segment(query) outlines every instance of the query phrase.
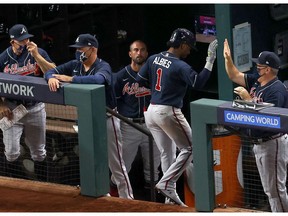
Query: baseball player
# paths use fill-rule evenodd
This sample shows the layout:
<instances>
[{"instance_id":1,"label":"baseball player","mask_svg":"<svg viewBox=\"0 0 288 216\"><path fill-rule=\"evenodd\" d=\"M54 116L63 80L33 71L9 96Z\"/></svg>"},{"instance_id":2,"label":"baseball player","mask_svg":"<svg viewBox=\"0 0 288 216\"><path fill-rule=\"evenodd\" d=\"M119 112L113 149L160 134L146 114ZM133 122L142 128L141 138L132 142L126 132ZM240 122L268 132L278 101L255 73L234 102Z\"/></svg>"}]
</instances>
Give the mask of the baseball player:
<instances>
[{"instance_id":1,"label":"baseball player","mask_svg":"<svg viewBox=\"0 0 288 216\"><path fill-rule=\"evenodd\" d=\"M247 135L251 137L251 142L254 142L253 150L255 157L257 166L264 191L268 197L272 212L288 212L288 199L286 185L288 158L288 138L287 134L277 133L270 131L250 129L246 130ZM280 65L280 59L274 52L264 51L260 53L258 58L251 59L256 63L258 74L250 74L242 73L237 69L233 63L229 46L227 39L225 39L223 53L225 60L225 65L228 76L232 81L240 85L240 87L235 88L234 92L244 100L251 101L272 103L277 107L288 107L287 105L288 101L287 90L283 83L277 77Z\"/></svg>"},{"instance_id":2,"label":"baseball player","mask_svg":"<svg viewBox=\"0 0 288 216\"><path fill-rule=\"evenodd\" d=\"M147 126L151 132L161 153L161 163L167 164L165 155L172 155L173 141L180 150L175 162L174 161L157 184L155 188L165 196L181 206L186 206L179 197L176 191L176 183L178 179L192 160L192 130L181 111L185 94L188 86L195 88L202 88L205 84L209 77L216 57L217 39L209 44L205 67L199 74L191 68L188 64L181 60L189 55L191 50L195 48L195 35L187 29L181 28L174 30L169 41L167 43L169 50L150 56L147 61L140 70L137 77L137 81L141 82L145 85L150 86L151 92L151 101L147 111L144 114Z\"/></svg>"},{"instance_id":3,"label":"baseball player","mask_svg":"<svg viewBox=\"0 0 288 216\"><path fill-rule=\"evenodd\" d=\"M112 87L112 73L110 65L97 56L98 48L98 42L96 38L90 34L80 34L77 38L74 45L69 46L76 48L75 55L76 59L60 65L53 69L48 71L44 76L48 80L48 84L51 91L57 91L61 82L93 84L101 84L105 85L106 106L112 109L116 110L116 102L115 93ZM118 189L118 193L120 198L134 199L132 190L126 168L122 156L122 146L119 125L119 119L107 113L107 141L108 151L109 167Z\"/></svg>"},{"instance_id":4,"label":"baseball player","mask_svg":"<svg viewBox=\"0 0 288 216\"><path fill-rule=\"evenodd\" d=\"M1 117L6 116L11 119L11 110L21 104L25 106L28 111L28 114L18 122L8 129L3 131L3 140L5 147L5 154L7 161L7 172L11 172L11 177L21 177L21 169L19 166L20 162L17 160L20 154L20 139L24 130L25 132L25 144L30 148L31 157L34 161L35 171L39 180L46 180L47 171L46 160L44 160L46 156L45 144L46 140L45 136L46 118L44 103L40 102L28 101L5 98L4 101L0 100L0 113ZM55 67L55 64L51 60L46 51L40 48L33 42L29 40L34 35L29 34L27 28L22 24L17 24L9 29L10 41L11 46L1 53L0 58L0 71L5 73L26 76L33 76L42 77L47 70Z\"/></svg>"},{"instance_id":5,"label":"baseball player","mask_svg":"<svg viewBox=\"0 0 288 216\"><path fill-rule=\"evenodd\" d=\"M137 40L130 44L129 56L131 59L131 63L115 74L114 87L117 100L117 109L120 114L126 117L133 122L146 129L147 129L143 114L146 110L150 102L151 94L151 90L144 87L140 87L136 81L136 77L138 72L147 59L148 53L146 45L143 41ZM149 143L149 137L123 121L120 121L120 127L123 143L123 157L128 173L135 158L140 146L143 162L144 174L144 178L147 186L149 186L151 181L158 182L159 174L158 168L160 164L160 153L156 145L153 145L154 173L154 179L151 180L150 175Z\"/></svg>"}]
</instances>

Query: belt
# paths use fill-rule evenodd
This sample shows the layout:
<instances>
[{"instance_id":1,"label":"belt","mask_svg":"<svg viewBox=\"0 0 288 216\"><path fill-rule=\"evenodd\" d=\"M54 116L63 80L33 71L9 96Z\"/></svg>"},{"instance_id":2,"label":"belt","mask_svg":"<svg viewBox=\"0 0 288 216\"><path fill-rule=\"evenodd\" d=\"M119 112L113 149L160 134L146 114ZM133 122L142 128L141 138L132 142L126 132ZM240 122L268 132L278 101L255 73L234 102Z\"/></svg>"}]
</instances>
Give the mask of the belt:
<instances>
[{"instance_id":1,"label":"belt","mask_svg":"<svg viewBox=\"0 0 288 216\"><path fill-rule=\"evenodd\" d=\"M129 120L135 123L137 123L141 124L145 123L145 118L143 117L141 118L126 118Z\"/></svg>"},{"instance_id":2,"label":"belt","mask_svg":"<svg viewBox=\"0 0 288 216\"><path fill-rule=\"evenodd\" d=\"M283 136L285 134L283 133L280 133L270 136L262 138L257 139L253 139L251 140L254 144L258 145L256 144L260 144L271 140L276 139Z\"/></svg>"}]
</instances>

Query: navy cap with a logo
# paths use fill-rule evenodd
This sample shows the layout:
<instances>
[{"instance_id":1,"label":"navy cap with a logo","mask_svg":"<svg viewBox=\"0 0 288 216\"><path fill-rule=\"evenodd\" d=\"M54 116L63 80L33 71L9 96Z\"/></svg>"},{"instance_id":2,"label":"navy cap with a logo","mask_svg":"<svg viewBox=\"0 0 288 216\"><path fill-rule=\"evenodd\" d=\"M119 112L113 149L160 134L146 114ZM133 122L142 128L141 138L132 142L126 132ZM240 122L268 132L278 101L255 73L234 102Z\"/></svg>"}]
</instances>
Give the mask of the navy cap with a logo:
<instances>
[{"instance_id":1,"label":"navy cap with a logo","mask_svg":"<svg viewBox=\"0 0 288 216\"><path fill-rule=\"evenodd\" d=\"M93 35L89 34L80 34L77 38L75 42L75 44L68 46L71 47L78 48L90 46L91 48L91 46L97 48L98 48L98 42L97 40Z\"/></svg>"},{"instance_id":2,"label":"navy cap with a logo","mask_svg":"<svg viewBox=\"0 0 288 216\"><path fill-rule=\"evenodd\" d=\"M9 29L9 31L10 39L14 39L20 41L21 41L34 36L34 35L28 33L28 31L25 25L21 24L17 24L15 25Z\"/></svg>"},{"instance_id":3,"label":"navy cap with a logo","mask_svg":"<svg viewBox=\"0 0 288 216\"><path fill-rule=\"evenodd\" d=\"M275 69L279 69L281 61L280 60L278 56L273 52L268 51L264 51L259 54L258 58L252 58L252 61L256 63L257 64L266 65L270 67Z\"/></svg>"}]
</instances>

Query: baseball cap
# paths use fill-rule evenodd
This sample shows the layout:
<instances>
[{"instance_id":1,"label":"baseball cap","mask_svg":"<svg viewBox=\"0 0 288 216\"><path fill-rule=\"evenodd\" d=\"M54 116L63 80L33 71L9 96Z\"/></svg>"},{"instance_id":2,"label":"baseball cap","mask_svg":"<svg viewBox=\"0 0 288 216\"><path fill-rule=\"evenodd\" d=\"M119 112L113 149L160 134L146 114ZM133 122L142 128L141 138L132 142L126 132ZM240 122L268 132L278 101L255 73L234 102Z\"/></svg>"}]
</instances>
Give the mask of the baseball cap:
<instances>
[{"instance_id":1,"label":"baseball cap","mask_svg":"<svg viewBox=\"0 0 288 216\"><path fill-rule=\"evenodd\" d=\"M80 34L75 41L75 44L68 46L70 47L79 48L88 46L92 46L96 48L98 48L98 42L96 38L90 34Z\"/></svg>"},{"instance_id":2,"label":"baseball cap","mask_svg":"<svg viewBox=\"0 0 288 216\"><path fill-rule=\"evenodd\" d=\"M174 30L171 36L169 42L168 40L167 44L169 47L175 46L179 46L182 42L186 43L192 48L196 50L197 50L196 45L196 39L193 33L190 31L184 28L176 28L178 29Z\"/></svg>"},{"instance_id":3,"label":"baseball cap","mask_svg":"<svg viewBox=\"0 0 288 216\"><path fill-rule=\"evenodd\" d=\"M34 35L28 33L28 31L25 25L21 24L17 24L13 26L9 29L9 31L10 39L14 39L20 41L21 41L34 36Z\"/></svg>"},{"instance_id":4,"label":"baseball cap","mask_svg":"<svg viewBox=\"0 0 288 216\"><path fill-rule=\"evenodd\" d=\"M252 61L256 63L257 64L266 65L270 67L275 69L279 69L280 65L280 60L278 56L273 52L265 51L264 51L259 54L258 58L252 58Z\"/></svg>"}]
</instances>

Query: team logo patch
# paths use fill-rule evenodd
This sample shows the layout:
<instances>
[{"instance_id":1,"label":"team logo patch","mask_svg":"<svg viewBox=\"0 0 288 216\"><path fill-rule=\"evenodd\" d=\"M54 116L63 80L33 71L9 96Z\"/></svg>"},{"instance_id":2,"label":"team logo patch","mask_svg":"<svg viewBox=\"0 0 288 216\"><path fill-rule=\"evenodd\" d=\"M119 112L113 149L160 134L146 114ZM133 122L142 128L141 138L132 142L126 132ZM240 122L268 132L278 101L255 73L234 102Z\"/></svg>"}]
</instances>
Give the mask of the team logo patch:
<instances>
[{"instance_id":1,"label":"team logo patch","mask_svg":"<svg viewBox=\"0 0 288 216\"><path fill-rule=\"evenodd\" d=\"M20 34L26 33L27 32L24 27L23 27Z\"/></svg>"}]
</instances>

